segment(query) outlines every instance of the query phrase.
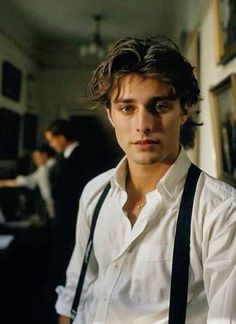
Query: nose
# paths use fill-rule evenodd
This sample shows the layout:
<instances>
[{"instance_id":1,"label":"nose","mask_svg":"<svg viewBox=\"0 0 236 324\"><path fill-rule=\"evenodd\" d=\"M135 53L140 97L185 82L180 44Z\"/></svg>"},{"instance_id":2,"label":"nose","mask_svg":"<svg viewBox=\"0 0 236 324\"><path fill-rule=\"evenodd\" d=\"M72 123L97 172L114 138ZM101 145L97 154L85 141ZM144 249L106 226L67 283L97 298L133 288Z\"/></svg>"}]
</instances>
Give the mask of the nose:
<instances>
[{"instance_id":1,"label":"nose","mask_svg":"<svg viewBox=\"0 0 236 324\"><path fill-rule=\"evenodd\" d=\"M153 117L151 113L149 112L144 107L140 109L139 109L136 115L136 131L140 133L148 133L152 130L153 126Z\"/></svg>"}]
</instances>

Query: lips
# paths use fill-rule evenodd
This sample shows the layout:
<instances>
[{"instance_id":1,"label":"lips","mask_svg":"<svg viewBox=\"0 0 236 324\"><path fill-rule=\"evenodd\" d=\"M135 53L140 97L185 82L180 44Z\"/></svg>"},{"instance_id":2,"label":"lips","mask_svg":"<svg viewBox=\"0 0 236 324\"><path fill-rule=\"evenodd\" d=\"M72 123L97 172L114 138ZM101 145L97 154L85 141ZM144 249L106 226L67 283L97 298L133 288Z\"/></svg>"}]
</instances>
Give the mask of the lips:
<instances>
[{"instance_id":1,"label":"lips","mask_svg":"<svg viewBox=\"0 0 236 324\"><path fill-rule=\"evenodd\" d=\"M138 145L142 145L155 144L159 144L159 141L157 140L150 139L146 139L144 140L140 140L133 142L133 144Z\"/></svg>"}]
</instances>

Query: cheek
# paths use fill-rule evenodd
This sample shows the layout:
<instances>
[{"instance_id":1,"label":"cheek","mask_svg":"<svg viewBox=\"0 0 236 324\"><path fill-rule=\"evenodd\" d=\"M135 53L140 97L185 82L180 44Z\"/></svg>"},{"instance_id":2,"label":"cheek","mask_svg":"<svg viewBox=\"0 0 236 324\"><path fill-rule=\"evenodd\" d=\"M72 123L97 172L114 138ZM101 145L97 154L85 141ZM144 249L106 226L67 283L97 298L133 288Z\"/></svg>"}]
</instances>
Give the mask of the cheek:
<instances>
[{"instance_id":1,"label":"cheek","mask_svg":"<svg viewBox=\"0 0 236 324\"><path fill-rule=\"evenodd\" d=\"M130 134L132 133L131 130L130 123L127 123L119 121L119 123L116 123L114 119L114 128L116 136L117 141L119 145L121 148L125 148L124 147L129 140Z\"/></svg>"},{"instance_id":2,"label":"cheek","mask_svg":"<svg viewBox=\"0 0 236 324\"><path fill-rule=\"evenodd\" d=\"M171 116L171 118L170 118L163 123L164 131L169 134L178 135L179 131L180 133L180 129L182 122L182 118L178 118L178 116Z\"/></svg>"},{"instance_id":3,"label":"cheek","mask_svg":"<svg viewBox=\"0 0 236 324\"><path fill-rule=\"evenodd\" d=\"M107 117L109 121L113 128L114 127L115 127L112 116L111 115L109 110L107 108Z\"/></svg>"},{"instance_id":4,"label":"cheek","mask_svg":"<svg viewBox=\"0 0 236 324\"><path fill-rule=\"evenodd\" d=\"M118 142L122 141L122 138L123 140L126 136L125 134L127 133L123 130L125 129L120 126L122 125L116 126L118 125L114 125L114 128L117 140L118 140Z\"/></svg>"},{"instance_id":5,"label":"cheek","mask_svg":"<svg viewBox=\"0 0 236 324\"><path fill-rule=\"evenodd\" d=\"M43 158L39 158L38 161L39 164L44 164L45 163L45 159Z\"/></svg>"},{"instance_id":6,"label":"cheek","mask_svg":"<svg viewBox=\"0 0 236 324\"><path fill-rule=\"evenodd\" d=\"M60 146L59 146L57 141L53 141L52 140L51 145L55 150L58 150Z\"/></svg>"},{"instance_id":7,"label":"cheek","mask_svg":"<svg viewBox=\"0 0 236 324\"><path fill-rule=\"evenodd\" d=\"M127 135L131 132L132 128L132 124L131 121L123 120L119 120L119 121L117 124L115 120L114 122L114 128L117 135L119 135L119 137L127 137Z\"/></svg>"}]
</instances>

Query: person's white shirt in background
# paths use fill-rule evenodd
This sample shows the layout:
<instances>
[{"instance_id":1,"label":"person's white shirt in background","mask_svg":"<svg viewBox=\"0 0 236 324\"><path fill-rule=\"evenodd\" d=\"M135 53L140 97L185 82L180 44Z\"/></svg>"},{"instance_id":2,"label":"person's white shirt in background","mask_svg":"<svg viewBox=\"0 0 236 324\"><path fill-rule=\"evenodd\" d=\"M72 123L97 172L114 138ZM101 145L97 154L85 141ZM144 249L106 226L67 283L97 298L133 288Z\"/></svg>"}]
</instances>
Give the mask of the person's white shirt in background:
<instances>
[{"instance_id":1,"label":"person's white shirt in background","mask_svg":"<svg viewBox=\"0 0 236 324\"><path fill-rule=\"evenodd\" d=\"M77 146L79 146L79 142L76 141L74 142L67 147L63 153L63 155L65 158L69 158L72 153Z\"/></svg>"},{"instance_id":2,"label":"person's white shirt in background","mask_svg":"<svg viewBox=\"0 0 236 324\"><path fill-rule=\"evenodd\" d=\"M41 196L45 203L49 217L52 218L54 215L53 200L51 192L50 177L50 169L54 166L55 162L55 158L51 158L47 160L45 164L40 166L32 173L26 176L20 175L16 177L16 186L23 186L32 189L36 188L38 185Z\"/></svg>"}]
</instances>

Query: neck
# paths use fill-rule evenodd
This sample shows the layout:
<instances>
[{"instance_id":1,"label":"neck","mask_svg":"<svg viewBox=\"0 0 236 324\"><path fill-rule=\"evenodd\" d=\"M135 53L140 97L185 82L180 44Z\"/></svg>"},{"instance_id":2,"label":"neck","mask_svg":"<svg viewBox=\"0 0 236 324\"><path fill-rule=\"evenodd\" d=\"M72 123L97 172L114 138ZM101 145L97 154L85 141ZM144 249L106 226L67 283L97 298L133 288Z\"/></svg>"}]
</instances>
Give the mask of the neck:
<instances>
[{"instance_id":1,"label":"neck","mask_svg":"<svg viewBox=\"0 0 236 324\"><path fill-rule=\"evenodd\" d=\"M146 202L146 193L154 190L157 184L173 163L175 159L166 163L158 163L146 165L141 165L128 160L128 171L126 180L126 184L127 200L124 206L124 209L127 213L129 219L132 225L134 224L142 208Z\"/></svg>"},{"instance_id":2,"label":"neck","mask_svg":"<svg viewBox=\"0 0 236 324\"><path fill-rule=\"evenodd\" d=\"M64 146L64 152L70 145L71 147L71 145L76 143L76 141L69 141L67 140Z\"/></svg>"},{"instance_id":3,"label":"neck","mask_svg":"<svg viewBox=\"0 0 236 324\"><path fill-rule=\"evenodd\" d=\"M170 166L156 169L150 166L144 166L140 165L133 167L129 164L128 168L128 172L126 180L126 184L127 200L124 206L124 210L128 213L127 214L132 226L136 221L137 217L138 217L141 210L146 203L146 193L151 191L155 189L157 183Z\"/></svg>"},{"instance_id":4,"label":"neck","mask_svg":"<svg viewBox=\"0 0 236 324\"><path fill-rule=\"evenodd\" d=\"M157 164L149 165L137 165L132 163L128 163L128 174L126 182L127 191L132 190L132 192L142 196L151 191L155 189L157 184L170 167L172 165L170 164L165 164L155 165Z\"/></svg>"}]
</instances>

